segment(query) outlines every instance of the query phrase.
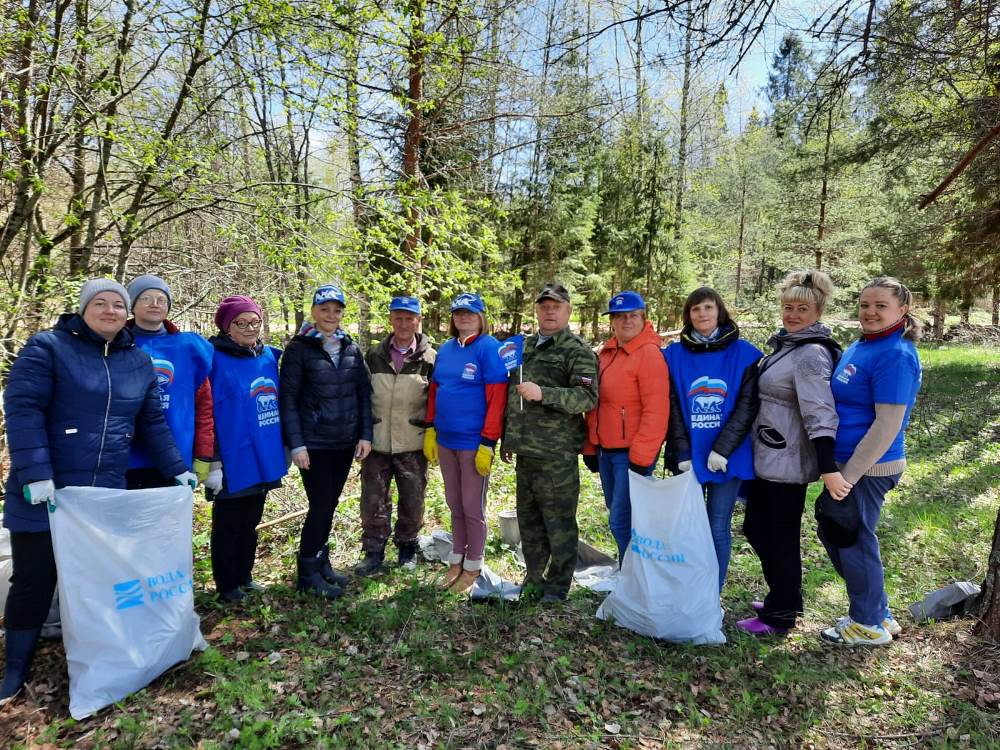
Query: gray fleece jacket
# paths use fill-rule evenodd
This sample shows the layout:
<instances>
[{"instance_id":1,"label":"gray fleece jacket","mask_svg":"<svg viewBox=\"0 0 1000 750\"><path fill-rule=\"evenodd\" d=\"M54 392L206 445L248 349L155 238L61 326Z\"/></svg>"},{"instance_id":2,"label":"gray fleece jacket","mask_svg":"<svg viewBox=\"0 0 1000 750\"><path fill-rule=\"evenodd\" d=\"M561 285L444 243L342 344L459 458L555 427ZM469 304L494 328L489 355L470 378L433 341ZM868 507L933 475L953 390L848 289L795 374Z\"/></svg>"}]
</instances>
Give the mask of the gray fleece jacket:
<instances>
[{"instance_id":1,"label":"gray fleece jacket","mask_svg":"<svg viewBox=\"0 0 1000 750\"><path fill-rule=\"evenodd\" d=\"M834 362L833 350L839 353L840 346L830 337L831 330L820 322L793 334L781 332L772 337L769 343L775 351L760 361L758 387L760 406L754 425L752 441L755 473L760 479L789 484L805 484L820 478L815 450L810 440L820 437L835 438L839 422L830 383Z\"/></svg>"}]
</instances>

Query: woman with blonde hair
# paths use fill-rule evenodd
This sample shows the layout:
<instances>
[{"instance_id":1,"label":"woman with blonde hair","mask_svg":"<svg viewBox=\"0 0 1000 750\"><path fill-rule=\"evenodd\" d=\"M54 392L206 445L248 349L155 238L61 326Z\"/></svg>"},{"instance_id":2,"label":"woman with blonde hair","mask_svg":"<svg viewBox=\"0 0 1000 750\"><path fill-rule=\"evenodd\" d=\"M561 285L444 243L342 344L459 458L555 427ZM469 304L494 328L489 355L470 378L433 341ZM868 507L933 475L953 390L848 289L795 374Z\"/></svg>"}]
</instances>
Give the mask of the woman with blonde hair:
<instances>
[{"instance_id":1,"label":"woman with blonde hair","mask_svg":"<svg viewBox=\"0 0 1000 750\"><path fill-rule=\"evenodd\" d=\"M837 433L838 418L830 383L832 373L841 351L829 328L820 322L823 310L834 289L831 279L821 271L797 271L787 275L779 288L783 327L768 341L773 351L758 363L759 411L752 430L755 480L750 485L743 531L760 560L769 591L764 601L752 603L757 615L737 622L738 628L755 635L783 634L793 627L803 608L800 535L807 485L821 477L833 497L845 497L850 488L834 462L834 440Z\"/></svg>"},{"instance_id":2,"label":"woman with blonde hair","mask_svg":"<svg viewBox=\"0 0 1000 750\"><path fill-rule=\"evenodd\" d=\"M825 641L843 645L885 645L902 629L889 610L878 538L875 533L886 494L896 486L906 466L904 432L921 383L922 370L914 343L920 336L920 324L911 314L912 294L901 282L888 276L871 280L860 292L859 318L863 335L846 350L833 373L832 390L839 419L834 456L846 482L851 486L851 502L856 504L860 522L855 543L843 548L832 543L821 522L818 533L839 575L845 580L850 603L849 613L821 634Z\"/></svg>"}]
</instances>

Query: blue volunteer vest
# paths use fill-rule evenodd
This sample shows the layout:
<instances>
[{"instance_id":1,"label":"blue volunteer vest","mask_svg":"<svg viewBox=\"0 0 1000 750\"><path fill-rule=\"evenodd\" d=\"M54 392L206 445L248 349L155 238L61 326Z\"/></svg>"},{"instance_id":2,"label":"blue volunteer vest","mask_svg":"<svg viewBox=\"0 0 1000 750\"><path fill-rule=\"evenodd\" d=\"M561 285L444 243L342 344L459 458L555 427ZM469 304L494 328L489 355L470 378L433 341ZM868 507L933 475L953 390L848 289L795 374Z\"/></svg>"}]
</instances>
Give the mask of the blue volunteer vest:
<instances>
[{"instance_id":1,"label":"blue volunteer vest","mask_svg":"<svg viewBox=\"0 0 1000 750\"><path fill-rule=\"evenodd\" d=\"M745 370L760 358L761 354L750 342L739 339L720 351L692 353L680 343L673 343L663 351L669 370L671 388L677 389L690 441L693 469L700 483L723 483L731 479L754 479L753 460L749 434L728 459L727 471L723 472L710 472L707 467L707 458L723 426L734 409Z\"/></svg>"},{"instance_id":2,"label":"blue volunteer vest","mask_svg":"<svg viewBox=\"0 0 1000 750\"><path fill-rule=\"evenodd\" d=\"M209 375L213 357L213 346L196 333L181 333L147 336L138 328L133 328L136 345L150 355L161 394L161 406L177 446L189 470L193 462L195 403L196 391ZM130 453L129 468L152 467L153 463L144 449L133 441Z\"/></svg>"},{"instance_id":3,"label":"blue volunteer vest","mask_svg":"<svg viewBox=\"0 0 1000 750\"><path fill-rule=\"evenodd\" d=\"M265 346L262 355L254 357L235 357L218 350L215 351L211 373L214 405L215 429L223 467L226 493L232 494L259 484L278 481L287 473L287 467L282 439L277 395L278 373L277 359L272 348Z\"/></svg>"},{"instance_id":4,"label":"blue volunteer vest","mask_svg":"<svg viewBox=\"0 0 1000 750\"><path fill-rule=\"evenodd\" d=\"M485 385L507 382L508 374L498 351L501 345L493 336L482 334L466 346L461 346L453 337L443 344L436 357L433 378L437 385L435 408L435 425L438 443L452 450L476 450L479 446L487 409Z\"/></svg>"}]
</instances>

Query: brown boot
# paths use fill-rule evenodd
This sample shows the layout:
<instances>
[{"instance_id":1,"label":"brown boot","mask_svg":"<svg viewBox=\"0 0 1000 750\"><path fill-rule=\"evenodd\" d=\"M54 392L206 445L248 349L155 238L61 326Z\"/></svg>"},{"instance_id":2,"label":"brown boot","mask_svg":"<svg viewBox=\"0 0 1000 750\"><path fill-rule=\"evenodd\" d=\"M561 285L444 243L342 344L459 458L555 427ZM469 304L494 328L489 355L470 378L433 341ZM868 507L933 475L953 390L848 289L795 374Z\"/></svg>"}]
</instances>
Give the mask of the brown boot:
<instances>
[{"instance_id":1,"label":"brown boot","mask_svg":"<svg viewBox=\"0 0 1000 750\"><path fill-rule=\"evenodd\" d=\"M481 571L477 570L469 570L463 569L460 574L451 585L448 590L453 593L460 594L466 592L472 588Z\"/></svg>"},{"instance_id":2,"label":"brown boot","mask_svg":"<svg viewBox=\"0 0 1000 750\"><path fill-rule=\"evenodd\" d=\"M451 564L443 580L438 584L441 589L449 589L460 576L463 570L462 563Z\"/></svg>"}]
</instances>

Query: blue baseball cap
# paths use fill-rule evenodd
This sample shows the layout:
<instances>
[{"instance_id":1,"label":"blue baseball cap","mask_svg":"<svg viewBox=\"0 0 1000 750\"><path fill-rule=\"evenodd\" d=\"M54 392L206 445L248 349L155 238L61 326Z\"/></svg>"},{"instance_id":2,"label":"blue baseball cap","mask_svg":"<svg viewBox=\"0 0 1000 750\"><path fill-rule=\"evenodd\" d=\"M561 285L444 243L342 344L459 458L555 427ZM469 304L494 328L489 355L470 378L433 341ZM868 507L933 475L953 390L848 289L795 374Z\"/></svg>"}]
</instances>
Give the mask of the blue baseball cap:
<instances>
[{"instance_id":1,"label":"blue baseball cap","mask_svg":"<svg viewBox=\"0 0 1000 750\"><path fill-rule=\"evenodd\" d=\"M645 310L646 304L640 293L633 291L624 291L615 295L609 300L608 309L604 314L608 315L621 312L629 312L637 310Z\"/></svg>"},{"instance_id":2,"label":"blue baseball cap","mask_svg":"<svg viewBox=\"0 0 1000 750\"><path fill-rule=\"evenodd\" d=\"M346 307L346 300L343 291L338 287L332 284L327 284L317 288L314 292L313 297L313 305L317 305L332 301L337 302Z\"/></svg>"},{"instance_id":3,"label":"blue baseball cap","mask_svg":"<svg viewBox=\"0 0 1000 750\"><path fill-rule=\"evenodd\" d=\"M409 312L417 315L421 315L421 306L418 298L411 296L398 296L392 298L389 307L390 312L396 310Z\"/></svg>"},{"instance_id":4,"label":"blue baseball cap","mask_svg":"<svg viewBox=\"0 0 1000 750\"><path fill-rule=\"evenodd\" d=\"M466 310L480 314L485 313L485 304L482 298L479 294L471 293L465 293L456 297L453 301L450 309L452 313L459 310Z\"/></svg>"}]
</instances>

